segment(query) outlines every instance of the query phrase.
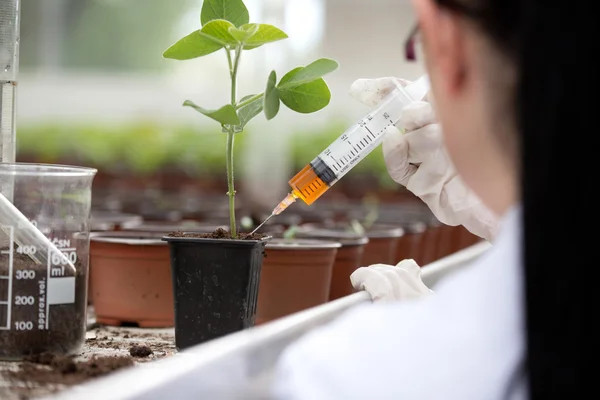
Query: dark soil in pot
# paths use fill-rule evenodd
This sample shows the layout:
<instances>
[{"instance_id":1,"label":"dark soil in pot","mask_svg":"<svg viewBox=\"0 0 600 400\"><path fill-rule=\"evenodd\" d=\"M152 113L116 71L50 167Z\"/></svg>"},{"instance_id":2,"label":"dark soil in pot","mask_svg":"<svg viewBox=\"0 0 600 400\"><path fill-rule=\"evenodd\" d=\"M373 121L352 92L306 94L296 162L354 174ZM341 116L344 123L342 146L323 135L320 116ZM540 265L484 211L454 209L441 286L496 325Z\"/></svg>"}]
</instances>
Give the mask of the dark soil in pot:
<instances>
[{"instance_id":1,"label":"dark soil in pot","mask_svg":"<svg viewBox=\"0 0 600 400\"><path fill-rule=\"evenodd\" d=\"M266 255L261 276L256 323L263 323L277 319L299 311L323 304L328 302L329 298L333 264L338 251L341 246L340 242L309 239L273 239L266 245Z\"/></svg>"},{"instance_id":2,"label":"dark soil in pot","mask_svg":"<svg viewBox=\"0 0 600 400\"><path fill-rule=\"evenodd\" d=\"M350 280L350 275L361 266L365 247L369 240L367 237L341 228L335 229L313 229L299 228L296 237L301 238L308 238L328 240L333 240L340 243L341 245L337 252L333 266L329 300L331 301L351 294L355 292Z\"/></svg>"},{"instance_id":3,"label":"dark soil in pot","mask_svg":"<svg viewBox=\"0 0 600 400\"><path fill-rule=\"evenodd\" d=\"M161 239L163 233L137 232L92 233L90 244L90 260L93 265L90 276L91 296L95 307L96 321L101 324L116 326L129 325L133 324L145 328L170 327L174 325L173 300L170 265L169 248Z\"/></svg>"},{"instance_id":4,"label":"dark soil in pot","mask_svg":"<svg viewBox=\"0 0 600 400\"><path fill-rule=\"evenodd\" d=\"M239 234L239 239L232 240L229 232L223 229L219 229L211 233L174 232L162 238L169 243L172 279L175 305L175 340L177 349L183 349L251 327L255 324L258 289L266 242L270 238L262 234Z\"/></svg>"},{"instance_id":5,"label":"dark soil in pot","mask_svg":"<svg viewBox=\"0 0 600 400\"><path fill-rule=\"evenodd\" d=\"M54 304L48 305L48 284L47 277L49 273L47 266L35 263L29 256L13 252L13 278L21 275L22 279L13 279L12 286L13 299L10 316L8 312L8 305L0 305L0 319L3 323L10 321L9 330L0 330L0 359L18 359L25 356L47 352L68 355L76 353L84 343L86 327L87 273L78 260L75 264L76 270L73 302L69 304ZM8 276L10 269L9 256L3 253L0 257L0 276ZM8 285L8 279L1 279L0 284L0 299L8 299L11 292ZM61 279L73 277L73 273ZM29 299L33 300L34 305L27 301ZM16 297L20 298L18 305Z\"/></svg>"}]
</instances>

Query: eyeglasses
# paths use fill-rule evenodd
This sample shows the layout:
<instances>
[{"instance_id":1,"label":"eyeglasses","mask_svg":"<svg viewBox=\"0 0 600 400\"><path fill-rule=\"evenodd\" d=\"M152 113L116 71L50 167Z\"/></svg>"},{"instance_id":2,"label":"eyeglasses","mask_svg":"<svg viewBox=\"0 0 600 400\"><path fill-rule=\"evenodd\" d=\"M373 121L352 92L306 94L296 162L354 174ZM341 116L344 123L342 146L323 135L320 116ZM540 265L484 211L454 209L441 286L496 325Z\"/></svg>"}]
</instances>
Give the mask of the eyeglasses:
<instances>
[{"instance_id":1,"label":"eyeglasses","mask_svg":"<svg viewBox=\"0 0 600 400\"><path fill-rule=\"evenodd\" d=\"M408 38L405 42L405 57L407 61L416 62L416 46L417 36L419 28L417 24L411 31Z\"/></svg>"},{"instance_id":2,"label":"eyeglasses","mask_svg":"<svg viewBox=\"0 0 600 400\"><path fill-rule=\"evenodd\" d=\"M455 13L463 16L475 21L483 21L485 15L479 10L463 4L459 1L449 0L438 0L438 3L443 3L442 5ZM405 57L407 61L414 62L416 61L416 47L419 29L418 23L411 31L405 43Z\"/></svg>"}]
</instances>

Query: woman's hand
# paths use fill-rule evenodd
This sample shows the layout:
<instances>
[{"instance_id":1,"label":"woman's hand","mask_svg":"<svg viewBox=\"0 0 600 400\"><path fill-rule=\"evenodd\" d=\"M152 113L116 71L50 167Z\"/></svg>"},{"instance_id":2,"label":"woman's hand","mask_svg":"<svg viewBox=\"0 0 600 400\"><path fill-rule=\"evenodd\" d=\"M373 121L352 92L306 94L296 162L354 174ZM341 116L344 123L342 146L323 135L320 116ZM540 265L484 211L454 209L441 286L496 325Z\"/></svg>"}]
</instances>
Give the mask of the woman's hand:
<instances>
[{"instance_id":1,"label":"woman's hand","mask_svg":"<svg viewBox=\"0 0 600 400\"><path fill-rule=\"evenodd\" d=\"M395 266L382 264L377 264L367 267L363 267L356 270L350 277L353 287L357 290L362 290L366 291L370 294L373 301L404 300L417 298L429 295L433 293L421 280L421 269L417 263L411 259L401 261L401 262Z\"/></svg>"},{"instance_id":2,"label":"woman's hand","mask_svg":"<svg viewBox=\"0 0 600 400\"><path fill-rule=\"evenodd\" d=\"M382 145L385 162L392 179L404 186L427 204L434 214L442 223L452 226L462 225L472 233L487 240L492 240L497 230L498 219L460 179L445 150L441 128L436 121L435 113L430 103L426 101L417 101L403 108L399 125L404 129L404 133L394 126L387 127ZM378 79L359 79L351 86L351 95L358 100L370 107L375 107L398 85L405 86L411 82L395 78L380 78Z\"/></svg>"}]
</instances>

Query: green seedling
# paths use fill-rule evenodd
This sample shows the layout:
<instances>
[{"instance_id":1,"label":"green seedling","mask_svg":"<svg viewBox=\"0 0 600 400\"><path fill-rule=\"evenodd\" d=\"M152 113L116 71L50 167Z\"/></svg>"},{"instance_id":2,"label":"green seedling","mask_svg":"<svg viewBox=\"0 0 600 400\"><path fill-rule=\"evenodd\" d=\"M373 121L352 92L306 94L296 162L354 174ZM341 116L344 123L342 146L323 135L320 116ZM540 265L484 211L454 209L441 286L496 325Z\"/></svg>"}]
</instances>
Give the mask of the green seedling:
<instances>
[{"instance_id":1,"label":"green seedling","mask_svg":"<svg viewBox=\"0 0 600 400\"><path fill-rule=\"evenodd\" d=\"M362 236L372 227L377 220L379 216L379 201L376 195L370 194L363 199L363 204L367 210L367 214L362 222L358 220L354 219L350 221L350 230Z\"/></svg>"},{"instance_id":2,"label":"green seedling","mask_svg":"<svg viewBox=\"0 0 600 400\"><path fill-rule=\"evenodd\" d=\"M227 137L226 144L226 162L228 189L230 222L230 231L232 238L237 239L235 212L234 162L233 158L234 140L235 134L242 132L250 120L263 113L268 121L278 114L281 104L296 112L306 114L313 113L326 107L330 103L331 94L327 84L323 79L325 75L332 72L338 68L338 63L330 59L322 58L302 67L294 68L278 80L276 70L269 73L264 92L245 96L238 100L237 79L241 58L244 51L252 51L264 45L286 39L288 36L280 29L268 24L250 23L249 12L242 0L204 0L200 18L201 28L185 36L166 50L163 55L166 59L185 60L198 58L220 51L224 51L228 63L231 82L230 91L230 103L214 109L204 108L187 99L183 105L189 107L219 123Z\"/></svg>"},{"instance_id":3,"label":"green seedling","mask_svg":"<svg viewBox=\"0 0 600 400\"><path fill-rule=\"evenodd\" d=\"M287 228L283 234L283 237L286 239L295 239L300 227L297 225L291 225L291 226Z\"/></svg>"}]
</instances>

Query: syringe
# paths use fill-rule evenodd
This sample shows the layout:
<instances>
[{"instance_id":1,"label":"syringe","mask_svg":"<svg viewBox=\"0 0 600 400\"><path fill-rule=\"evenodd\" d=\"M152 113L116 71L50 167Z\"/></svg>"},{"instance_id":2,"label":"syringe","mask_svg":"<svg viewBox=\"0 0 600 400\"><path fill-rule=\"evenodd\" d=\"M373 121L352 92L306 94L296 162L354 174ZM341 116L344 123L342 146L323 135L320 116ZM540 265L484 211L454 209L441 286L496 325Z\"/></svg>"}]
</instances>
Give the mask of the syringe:
<instances>
[{"instance_id":1,"label":"syringe","mask_svg":"<svg viewBox=\"0 0 600 400\"><path fill-rule=\"evenodd\" d=\"M306 204L311 205L364 158L382 143L385 130L388 126L398 124L404 107L415 101L422 100L429 90L429 77L425 75L404 87L399 85L386 96L377 108L349 128L345 132L288 182L292 190L274 209L269 217L253 231L255 232L274 216L279 215L299 198Z\"/></svg>"}]
</instances>

